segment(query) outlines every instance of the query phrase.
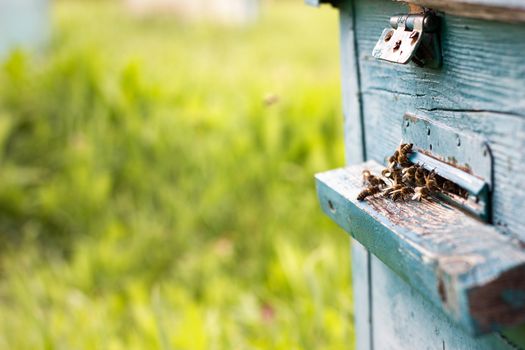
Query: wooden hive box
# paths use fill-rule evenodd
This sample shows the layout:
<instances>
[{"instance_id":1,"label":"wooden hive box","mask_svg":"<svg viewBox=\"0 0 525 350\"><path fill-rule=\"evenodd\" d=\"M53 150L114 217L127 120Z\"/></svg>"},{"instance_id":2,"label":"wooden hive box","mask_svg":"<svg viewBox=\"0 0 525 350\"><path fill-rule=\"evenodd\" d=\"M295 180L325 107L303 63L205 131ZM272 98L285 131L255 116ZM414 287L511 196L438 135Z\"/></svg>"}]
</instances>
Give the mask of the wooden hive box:
<instances>
[{"instance_id":1,"label":"wooden hive box","mask_svg":"<svg viewBox=\"0 0 525 350\"><path fill-rule=\"evenodd\" d=\"M525 349L525 165L525 1L517 0L333 0L329 1L307 0L312 6L328 1L339 11L345 144L347 167L318 174L316 180L319 198L323 210L351 235L357 349ZM356 199L363 186L362 171L366 169L379 174L401 141L415 145L409 159L459 185L469 193L468 198L451 198L437 193L422 201L393 201L378 194L362 202Z\"/></svg>"}]
</instances>

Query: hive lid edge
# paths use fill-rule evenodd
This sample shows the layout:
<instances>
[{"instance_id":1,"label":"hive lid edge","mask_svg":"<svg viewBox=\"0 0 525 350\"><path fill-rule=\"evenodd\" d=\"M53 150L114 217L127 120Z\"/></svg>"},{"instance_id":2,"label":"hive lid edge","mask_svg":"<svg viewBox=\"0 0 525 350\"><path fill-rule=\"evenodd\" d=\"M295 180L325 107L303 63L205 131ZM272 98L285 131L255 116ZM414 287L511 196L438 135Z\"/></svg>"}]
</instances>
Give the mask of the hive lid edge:
<instances>
[{"instance_id":1,"label":"hive lid edge","mask_svg":"<svg viewBox=\"0 0 525 350\"><path fill-rule=\"evenodd\" d=\"M506 1L504 0L395 0L397 1L433 9L434 10L441 11L456 15L491 20L507 21L512 22L525 22L525 2L517 0Z\"/></svg>"}]
</instances>

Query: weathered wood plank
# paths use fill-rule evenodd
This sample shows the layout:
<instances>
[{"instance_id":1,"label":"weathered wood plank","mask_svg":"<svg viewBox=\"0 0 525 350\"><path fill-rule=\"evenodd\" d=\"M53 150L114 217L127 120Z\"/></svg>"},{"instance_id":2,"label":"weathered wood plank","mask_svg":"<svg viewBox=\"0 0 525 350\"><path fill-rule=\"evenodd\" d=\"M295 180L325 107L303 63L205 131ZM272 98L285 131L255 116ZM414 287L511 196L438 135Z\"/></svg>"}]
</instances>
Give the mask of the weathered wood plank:
<instances>
[{"instance_id":1,"label":"weathered wood plank","mask_svg":"<svg viewBox=\"0 0 525 350\"><path fill-rule=\"evenodd\" d=\"M455 15L492 20L520 22L525 21L525 2L518 0L395 0L446 12Z\"/></svg>"},{"instance_id":2,"label":"weathered wood plank","mask_svg":"<svg viewBox=\"0 0 525 350\"><path fill-rule=\"evenodd\" d=\"M480 222L451 206L433 201L396 203L383 198L373 198L365 202L355 200L362 187L361 172L366 168L379 174L381 166L373 161L363 164L316 175L319 197L323 210L343 228L406 281L473 334L482 334L500 329L525 322L525 253L509 239L500 234L490 226Z\"/></svg>"},{"instance_id":3,"label":"weathered wood plank","mask_svg":"<svg viewBox=\"0 0 525 350\"><path fill-rule=\"evenodd\" d=\"M443 22L444 67L438 71L377 61L371 57L372 48L391 14L403 11L403 6L395 2L376 0L358 0L356 10L359 61L362 78L362 106L365 119L367 158L383 162L388 153L396 146L401 138L401 127L402 115L407 112L419 114L458 129L478 133L488 140L494 157L493 224L502 232L525 241L525 215L521 215L525 201L525 124L525 67L523 63L525 52L525 25L498 24L483 21L445 16Z\"/></svg>"},{"instance_id":4,"label":"weathered wood plank","mask_svg":"<svg viewBox=\"0 0 525 350\"><path fill-rule=\"evenodd\" d=\"M511 349L516 350L497 334L474 338L459 327L439 309L394 273L377 258L372 258L373 294L372 294L374 309L374 342L376 349L389 350L426 349L443 350L480 350Z\"/></svg>"},{"instance_id":5,"label":"weathered wood plank","mask_svg":"<svg viewBox=\"0 0 525 350\"><path fill-rule=\"evenodd\" d=\"M486 112L473 112L427 111L418 107L417 101L408 96L398 95L386 92L375 92L364 95L365 108L368 114L366 121L368 130L367 144L370 158L382 162L397 145L402 136L401 132L402 114L408 111L440 122L460 130L472 131L486 137L492 152L494 173L492 201L493 223L502 233L512 236L525 242L525 218L521 214L525 200L525 189L523 185L525 173L525 120L509 116Z\"/></svg>"},{"instance_id":6,"label":"weathered wood plank","mask_svg":"<svg viewBox=\"0 0 525 350\"><path fill-rule=\"evenodd\" d=\"M357 164L365 160L366 154L364 147L363 122L362 116L359 67L357 60L356 43L353 13L352 9L353 4L350 0L341 5L340 18L340 34L341 66L342 76L347 78L342 80L342 92L344 123L345 151L346 165ZM360 350L373 350L372 337L373 331L371 321L371 287L370 264L371 254L358 242L351 238L353 291L354 301L354 320L356 339L356 348Z\"/></svg>"},{"instance_id":7,"label":"weathered wood plank","mask_svg":"<svg viewBox=\"0 0 525 350\"><path fill-rule=\"evenodd\" d=\"M364 246L354 239L351 239L352 243L351 252L352 250L352 279L354 303L354 311L355 319L354 326L356 337L356 349L363 350L374 350L372 342L373 336L371 305L372 307L372 301L370 297L371 293L370 261L371 257L369 253Z\"/></svg>"},{"instance_id":8,"label":"weathered wood plank","mask_svg":"<svg viewBox=\"0 0 525 350\"><path fill-rule=\"evenodd\" d=\"M341 58L341 72L344 79L342 79L342 94L344 122L346 164L355 164L364 160L366 156L364 148L364 138L362 122L360 79L359 66L357 62L356 42L351 2L347 2L341 6L340 17L340 36Z\"/></svg>"},{"instance_id":9,"label":"weathered wood plank","mask_svg":"<svg viewBox=\"0 0 525 350\"><path fill-rule=\"evenodd\" d=\"M376 60L371 56L372 50L385 27L389 26L388 22L390 15L405 11L405 6L395 2L380 0L357 0L356 5L356 32L358 40L358 49L363 93L379 90L412 96L419 99L422 107L429 109L443 109L483 111L492 111L521 116L525 116L525 68L523 64L525 52L525 25L516 25L461 18L447 15L442 17L443 68L435 70L418 68L412 65L400 65Z\"/></svg>"}]
</instances>

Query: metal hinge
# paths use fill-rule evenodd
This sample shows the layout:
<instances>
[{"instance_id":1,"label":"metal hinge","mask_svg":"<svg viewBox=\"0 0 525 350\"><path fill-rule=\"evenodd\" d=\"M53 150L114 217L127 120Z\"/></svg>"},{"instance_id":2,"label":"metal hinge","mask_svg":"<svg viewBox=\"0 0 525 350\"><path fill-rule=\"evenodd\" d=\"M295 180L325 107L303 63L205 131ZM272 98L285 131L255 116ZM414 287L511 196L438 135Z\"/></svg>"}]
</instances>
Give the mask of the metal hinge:
<instances>
[{"instance_id":1,"label":"metal hinge","mask_svg":"<svg viewBox=\"0 0 525 350\"><path fill-rule=\"evenodd\" d=\"M390 24L391 28L385 28L372 53L375 58L395 63L406 64L411 61L420 66L435 68L440 67L442 62L441 55L441 50L438 32L439 32L440 22L438 17L434 14L430 12L422 14L406 14L394 16L390 18Z\"/></svg>"}]
</instances>

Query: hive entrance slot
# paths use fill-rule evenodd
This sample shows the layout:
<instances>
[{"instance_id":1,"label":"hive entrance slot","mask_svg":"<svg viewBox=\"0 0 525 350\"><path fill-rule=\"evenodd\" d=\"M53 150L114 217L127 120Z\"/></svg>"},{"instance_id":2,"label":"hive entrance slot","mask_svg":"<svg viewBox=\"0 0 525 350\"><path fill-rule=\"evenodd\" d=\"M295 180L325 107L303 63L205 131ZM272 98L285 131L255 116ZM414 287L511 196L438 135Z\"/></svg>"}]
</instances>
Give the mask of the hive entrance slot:
<instances>
[{"instance_id":1,"label":"hive entrance slot","mask_svg":"<svg viewBox=\"0 0 525 350\"><path fill-rule=\"evenodd\" d=\"M464 132L426 118L408 113L403 118L402 128L403 136L403 142L412 143L415 151L408 157L411 162L422 166L429 171L433 171L442 178L450 181L465 190L463 194L455 195L444 192L438 195L448 202L460 207L485 221L490 221L491 217L490 202L490 194L492 187L492 158L487 141L478 135Z\"/></svg>"},{"instance_id":2,"label":"hive entrance slot","mask_svg":"<svg viewBox=\"0 0 525 350\"><path fill-rule=\"evenodd\" d=\"M433 158L419 151L415 151L408 157L412 163L420 165L429 171L433 171L437 176L437 180L440 188L446 189L435 194L450 204L456 205L474 215L479 217L485 221L489 221L490 217L489 215L490 193L488 184L483 180L462 170L441 161ZM448 181L450 185L443 184Z\"/></svg>"}]
</instances>

